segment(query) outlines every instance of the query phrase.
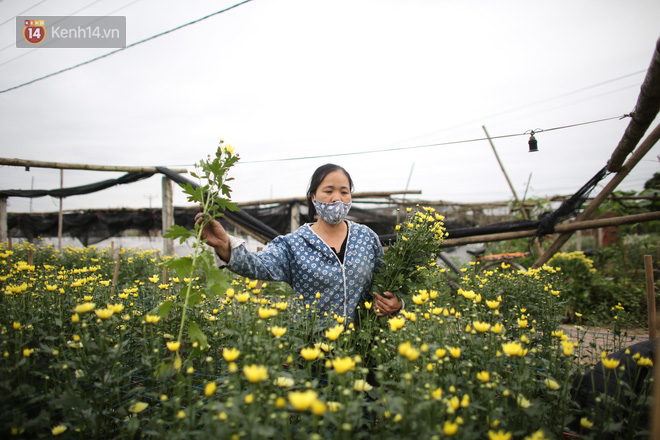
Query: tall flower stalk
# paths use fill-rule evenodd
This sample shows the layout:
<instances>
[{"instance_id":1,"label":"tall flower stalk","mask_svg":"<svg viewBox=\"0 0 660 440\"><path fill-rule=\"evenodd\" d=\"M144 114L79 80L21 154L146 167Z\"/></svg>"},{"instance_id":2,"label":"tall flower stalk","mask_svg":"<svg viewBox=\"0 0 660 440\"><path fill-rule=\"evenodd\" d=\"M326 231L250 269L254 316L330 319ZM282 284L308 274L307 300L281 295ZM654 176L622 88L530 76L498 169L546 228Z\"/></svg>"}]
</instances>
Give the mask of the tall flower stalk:
<instances>
[{"instance_id":1,"label":"tall flower stalk","mask_svg":"<svg viewBox=\"0 0 660 440\"><path fill-rule=\"evenodd\" d=\"M227 182L234 179L228 176L229 169L240 159L231 145L221 145L225 142L221 140L214 156L210 155L196 164L196 171L190 174L199 180L199 185L186 184L183 188L189 202L199 204L204 220L191 231L175 224L164 236L168 238L177 239L182 243L188 239L193 239L193 255L169 260L165 264L168 268L173 269L182 277L189 280L185 289L179 294L183 301L181 320L175 345L171 345L176 353L181 344L189 305L199 303L204 297L213 298L226 291L229 286L229 278L216 267L214 257L207 252L202 239L202 231L209 222L222 216L225 210L237 211L236 204L230 201L231 190ZM196 322L191 321L188 327L189 338L203 351L208 347L207 340ZM200 269L204 271L206 278L206 287L194 288L195 273ZM158 307L158 314L162 316L167 314L173 303L167 300Z\"/></svg>"}]
</instances>

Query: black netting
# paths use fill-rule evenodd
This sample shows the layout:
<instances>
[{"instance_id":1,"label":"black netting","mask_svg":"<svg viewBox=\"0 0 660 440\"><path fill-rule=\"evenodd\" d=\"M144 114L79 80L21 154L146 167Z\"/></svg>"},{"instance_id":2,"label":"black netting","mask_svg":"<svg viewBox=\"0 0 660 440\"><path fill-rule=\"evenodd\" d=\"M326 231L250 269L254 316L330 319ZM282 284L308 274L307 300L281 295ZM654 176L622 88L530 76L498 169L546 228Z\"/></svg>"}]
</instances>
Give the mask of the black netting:
<instances>
[{"instance_id":1,"label":"black netting","mask_svg":"<svg viewBox=\"0 0 660 440\"><path fill-rule=\"evenodd\" d=\"M552 212L548 212L543 214L539 217L540 221L537 231L536 236L541 237L553 233L555 225L569 218L575 217L581 207L598 183L608 175L607 167L604 167L595 175L572 196L564 201L559 208Z\"/></svg>"},{"instance_id":2,"label":"black netting","mask_svg":"<svg viewBox=\"0 0 660 440\"><path fill-rule=\"evenodd\" d=\"M62 233L77 238L85 245L90 245L121 234L128 229L137 229L147 236L151 230L162 230L162 213L160 209L143 209L139 210L97 210L63 214ZM450 238L457 238L526 230L537 230L536 236L540 237L552 233L556 224L576 215L584 202L598 183L608 175L605 166L581 188L555 211L542 214L539 221L519 221L500 223L478 227L467 227L463 224L454 224L450 221L445 222ZM237 212L225 211L222 223L227 227L238 225L240 229L255 233L269 241L277 236L290 232L292 201L263 207L259 206L247 207ZM12 235L24 237L31 241L40 236L58 236L58 213L48 214L8 214L8 229ZM115 185L128 183L150 177L152 173L129 173L117 179L111 179L93 184L56 190L0 190L0 197L38 197L46 195L62 197L93 192ZM352 206L350 217L374 230L385 245L395 238L394 230L397 220L396 211L370 210ZM195 209L176 208L174 212L174 223L191 230L194 226ZM198 188L197 184L166 168L156 167L159 172L181 185L189 184ZM305 223L302 214L298 222Z\"/></svg>"}]
</instances>

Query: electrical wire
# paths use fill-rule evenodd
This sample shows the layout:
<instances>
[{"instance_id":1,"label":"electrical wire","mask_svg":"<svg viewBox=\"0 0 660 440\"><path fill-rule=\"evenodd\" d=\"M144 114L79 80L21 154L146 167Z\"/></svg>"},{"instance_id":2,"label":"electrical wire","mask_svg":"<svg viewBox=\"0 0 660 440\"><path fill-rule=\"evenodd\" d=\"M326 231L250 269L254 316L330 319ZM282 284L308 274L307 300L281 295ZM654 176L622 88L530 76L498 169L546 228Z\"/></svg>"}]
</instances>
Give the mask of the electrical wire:
<instances>
[{"instance_id":1,"label":"electrical wire","mask_svg":"<svg viewBox=\"0 0 660 440\"><path fill-rule=\"evenodd\" d=\"M0 93L5 93L34 83L86 65L136 46L181 29L185 27L190 26L212 17L228 11L250 2L254 0L245 0L234 5L224 9L195 20L176 27L160 33L115 50L105 54L75 65L52 73L4 90L1 90Z\"/></svg>"},{"instance_id":2,"label":"electrical wire","mask_svg":"<svg viewBox=\"0 0 660 440\"><path fill-rule=\"evenodd\" d=\"M77 10L70 14L69 13L69 17L74 15L83 10L103 0L95 0L95 1ZM3 63L0 66L4 65L29 53L33 53L32 52L37 49L33 49L29 51L22 54ZM16 42L1 49L0 48L0 52L1 52L11 47L15 47ZM18 16L22 15L25 11L23 11L16 16ZM15 16L14 19L16 18ZM59 19L58 22L60 21Z\"/></svg>"},{"instance_id":3,"label":"electrical wire","mask_svg":"<svg viewBox=\"0 0 660 440\"><path fill-rule=\"evenodd\" d=\"M529 135L530 130L523 133L512 134L477 138L456 141L401 147L388 148L384 149L370 150L323 155L295 157L275 159L270 159L251 161L242 161L241 164L248 164L265 163L289 161L313 159L338 157L379 153L397 151L452 145L498 139L516 137ZM621 119L631 116L627 113L626 115L607 118L585 122L555 127L547 129L533 129L534 133L545 132L559 130L581 126L617 119ZM184 165L188 167L193 165Z\"/></svg>"},{"instance_id":4,"label":"electrical wire","mask_svg":"<svg viewBox=\"0 0 660 440\"><path fill-rule=\"evenodd\" d=\"M47 0L43 0L17 14L16 16L12 17L1 23L0 22L0 26L1 26L13 20L18 16L19 16L32 9L40 4L44 3Z\"/></svg>"}]
</instances>

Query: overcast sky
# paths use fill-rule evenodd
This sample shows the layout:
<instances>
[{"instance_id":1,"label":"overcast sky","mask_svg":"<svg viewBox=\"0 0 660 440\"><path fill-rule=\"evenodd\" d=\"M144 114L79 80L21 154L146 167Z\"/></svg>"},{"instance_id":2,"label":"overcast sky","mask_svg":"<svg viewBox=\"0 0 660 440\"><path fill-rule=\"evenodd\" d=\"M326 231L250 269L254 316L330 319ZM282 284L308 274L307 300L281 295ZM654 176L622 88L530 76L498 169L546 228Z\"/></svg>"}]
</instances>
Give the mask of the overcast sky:
<instances>
[{"instance_id":1,"label":"overcast sky","mask_svg":"<svg viewBox=\"0 0 660 440\"><path fill-rule=\"evenodd\" d=\"M242 161L232 171L235 202L303 196L313 169L327 162L339 163L351 173L358 191L422 190L417 198L461 202L505 201L513 198L488 141L460 142L484 137L484 125L492 137L519 134L532 129L549 130L537 134L539 153L528 153L528 135L495 139L494 144L519 196L536 197L573 193L606 164L630 120L617 118L632 111L660 34L660 2L656 0L456 1L434 0L254 0L226 12L65 73L0 94L0 157L101 165L189 167L215 150L221 137L234 146ZM16 49L15 15L126 15L128 45L240 3L236 1L96 0L72 1L0 0L0 91L108 53L113 49ZM64 200L64 209L160 207L161 178L155 176L142 182ZM54 189L60 186L59 170L32 168L0 167L0 189ZM660 167L660 146L656 146L618 188L637 191ZM9 212L56 211L58 200L45 197L36 199L9 198ZM123 173L64 171L65 188L117 177ZM186 205L185 197L175 188L175 205ZM612 120L555 130L550 129L606 119ZM325 155L338 157L291 160L286 159ZM345 155L387 149L395 151Z\"/></svg>"}]
</instances>

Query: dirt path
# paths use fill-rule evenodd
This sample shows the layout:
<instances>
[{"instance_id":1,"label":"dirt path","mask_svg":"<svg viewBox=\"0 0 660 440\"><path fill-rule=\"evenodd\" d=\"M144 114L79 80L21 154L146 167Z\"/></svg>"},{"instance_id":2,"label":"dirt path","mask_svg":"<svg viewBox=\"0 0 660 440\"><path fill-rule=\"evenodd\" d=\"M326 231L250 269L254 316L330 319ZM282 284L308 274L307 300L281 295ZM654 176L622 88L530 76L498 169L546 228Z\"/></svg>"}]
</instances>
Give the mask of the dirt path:
<instances>
[{"instance_id":1,"label":"dirt path","mask_svg":"<svg viewBox=\"0 0 660 440\"><path fill-rule=\"evenodd\" d=\"M576 348L577 354L586 364L596 364L601 358L602 352L612 353L648 339L648 330L639 328L622 330L620 335L616 335L610 328L578 326L572 325L562 325L560 326L571 340L580 342Z\"/></svg>"}]
</instances>

